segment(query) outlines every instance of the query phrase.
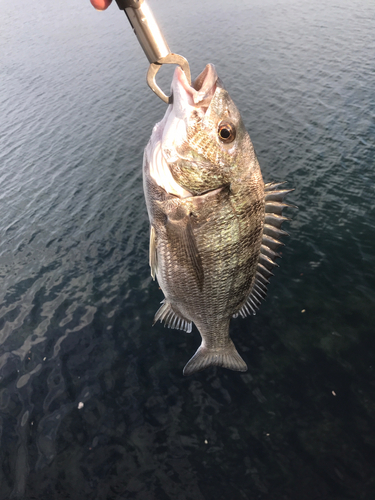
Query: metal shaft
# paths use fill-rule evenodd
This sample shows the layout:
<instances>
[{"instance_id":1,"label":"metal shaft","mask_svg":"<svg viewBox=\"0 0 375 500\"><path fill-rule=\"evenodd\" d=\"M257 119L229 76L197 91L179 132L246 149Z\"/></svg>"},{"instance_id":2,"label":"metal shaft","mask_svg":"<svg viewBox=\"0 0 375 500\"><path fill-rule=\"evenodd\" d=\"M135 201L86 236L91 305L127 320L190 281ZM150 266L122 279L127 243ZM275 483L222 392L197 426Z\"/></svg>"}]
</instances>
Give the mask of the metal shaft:
<instances>
[{"instance_id":1,"label":"metal shaft","mask_svg":"<svg viewBox=\"0 0 375 500\"><path fill-rule=\"evenodd\" d=\"M120 9L124 10L133 29L150 63L154 63L165 57L171 52L166 41L163 36L152 13L145 0L116 0L117 3Z\"/></svg>"},{"instance_id":2,"label":"metal shaft","mask_svg":"<svg viewBox=\"0 0 375 500\"><path fill-rule=\"evenodd\" d=\"M187 60L183 57L170 51L169 47L160 30L152 13L145 0L116 0L120 9L124 10L133 29L150 63L150 65L147 76L147 83L154 92L159 97L166 103L171 102L171 98L164 93L157 84L155 78L157 73L163 64L177 64L182 68L186 75L189 84L191 84L191 78L189 65Z\"/></svg>"}]
</instances>

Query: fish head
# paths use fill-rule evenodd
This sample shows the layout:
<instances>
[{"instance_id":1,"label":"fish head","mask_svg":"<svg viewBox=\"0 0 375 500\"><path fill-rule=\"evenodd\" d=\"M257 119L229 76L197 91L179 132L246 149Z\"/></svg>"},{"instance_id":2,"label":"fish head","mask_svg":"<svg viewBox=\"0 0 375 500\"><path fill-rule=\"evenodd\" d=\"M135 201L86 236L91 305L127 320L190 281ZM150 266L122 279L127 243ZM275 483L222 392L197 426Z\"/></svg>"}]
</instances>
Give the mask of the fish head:
<instances>
[{"instance_id":1,"label":"fish head","mask_svg":"<svg viewBox=\"0 0 375 500\"><path fill-rule=\"evenodd\" d=\"M249 170L249 159L255 156L252 144L243 124L239 111L219 78L213 65L209 63L190 87L182 68L176 67L172 83L172 101L164 119L161 146L163 156L175 181L188 192L194 195L199 195L226 185L230 185L243 178L244 172Z\"/></svg>"}]
</instances>

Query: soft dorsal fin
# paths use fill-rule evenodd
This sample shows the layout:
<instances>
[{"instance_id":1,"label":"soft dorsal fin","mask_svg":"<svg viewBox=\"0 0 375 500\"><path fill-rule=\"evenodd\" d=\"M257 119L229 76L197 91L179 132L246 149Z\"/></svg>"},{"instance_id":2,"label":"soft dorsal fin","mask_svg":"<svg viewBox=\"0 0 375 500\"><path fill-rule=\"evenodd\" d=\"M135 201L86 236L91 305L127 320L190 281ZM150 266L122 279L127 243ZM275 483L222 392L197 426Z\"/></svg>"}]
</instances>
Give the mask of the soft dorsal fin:
<instances>
[{"instance_id":1,"label":"soft dorsal fin","mask_svg":"<svg viewBox=\"0 0 375 500\"><path fill-rule=\"evenodd\" d=\"M162 302L162 305L156 313L154 319L153 326L159 319L162 323L164 320L164 325L170 328L175 329L183 330L189 333L192 331L192 322L183 317L180 313L176 313L172 306L165 298Z\"/></svg>"},{"instance_id":2,"label":"soft dorsal fin","mask_svg":"<svg viewBox=\"0 0 375 500\"><path fill-rule=\"evenodd\" d=\"M255 314L261 303L261 300L265 299L267 291L267 285L269 282L269 278L273 275L272 270L277 265L273 260L281 256L276 251L283 243L277 240L276 237L289 234L280 228L281 224L289 218L282 216L282 210L286 207L294 207L283 202L284 197L294 189L279 189L283 183L269 183L265 185L265 217L262 241L258 263L257 272L254 279L251 291L245 302L239 310L233 317L241 316L245 317L251 314Z\"/></svg>"}]
</instances>

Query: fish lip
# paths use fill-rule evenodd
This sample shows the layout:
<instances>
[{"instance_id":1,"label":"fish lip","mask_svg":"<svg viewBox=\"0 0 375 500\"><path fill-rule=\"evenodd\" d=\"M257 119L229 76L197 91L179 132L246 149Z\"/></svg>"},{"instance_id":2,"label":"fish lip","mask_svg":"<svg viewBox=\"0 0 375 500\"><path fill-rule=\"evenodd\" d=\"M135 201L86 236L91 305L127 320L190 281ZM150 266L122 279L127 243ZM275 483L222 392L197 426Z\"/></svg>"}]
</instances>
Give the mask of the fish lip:
<instances>
[{"instance_id":1,"label":"fish lip","mask_svg":"<svg viewBox=\"0 0 375 500\"><path fill-rule=\"evenodd\" d=\"M198 108L208 107L216 90L216 83L218 78L215 67L211 64L207 64L205 68L195 80L192 85L190 85L183 70L178 66L175 71L172 83L172 105L176 104L176 98L180 101L184 108L186 105Z\"/></svg>"}]
</instances>

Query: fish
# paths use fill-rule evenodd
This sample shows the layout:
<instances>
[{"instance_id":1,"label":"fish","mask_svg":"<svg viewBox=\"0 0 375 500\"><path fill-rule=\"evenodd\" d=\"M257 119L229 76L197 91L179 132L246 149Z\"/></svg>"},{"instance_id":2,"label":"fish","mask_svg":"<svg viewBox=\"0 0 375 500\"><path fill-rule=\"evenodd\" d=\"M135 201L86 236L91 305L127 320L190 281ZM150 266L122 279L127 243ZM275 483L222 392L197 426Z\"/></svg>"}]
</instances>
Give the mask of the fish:
<instances>
[{"instance_id":1,"label":"fish","mask_svg":"<svg viewBox=\"0 0 375 500\"><path fill-rule=\"evenodd\" d=\"M144 152L143 167L143 185L150 226L149 262L152 278L156 279L165 296L154 318L154 324L159 321L169 328L191 332L194 323L202 338L201 345L183 369L183 374L187 376L211 366L217 366L240 372L247 371L247 365L238 352L229 334L230 319L255 314L265 296L281 243L278 238L287 234L280 226L287 218L281 214L285 207L284 198L292 189L283 189L283 183L264 183L255 151L238 110L212 64L208 64L191 86L181 67L176 67L171 87L172 93L171 101L162 120L155 125Z\"/></svg>"}]
</instances>

